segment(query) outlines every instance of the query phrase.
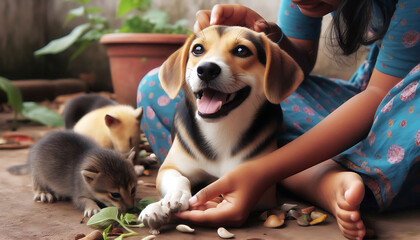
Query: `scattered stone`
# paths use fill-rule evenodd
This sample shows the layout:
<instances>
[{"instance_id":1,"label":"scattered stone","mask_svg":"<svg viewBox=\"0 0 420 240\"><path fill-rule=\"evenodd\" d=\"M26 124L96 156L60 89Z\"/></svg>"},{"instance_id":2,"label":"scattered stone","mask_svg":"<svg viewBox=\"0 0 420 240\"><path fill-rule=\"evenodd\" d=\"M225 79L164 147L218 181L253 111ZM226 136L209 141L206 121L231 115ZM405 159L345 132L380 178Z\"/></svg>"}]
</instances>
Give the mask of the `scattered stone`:
<instances>
[{"instance_id":1,"label":"scattered stone","mask_svg":"<svg viewBox=\"0 0 420 240\"><path fill-rule=\"evenodd\" d=\"M309 224L309 223L307 219L306 215L304 215L300 216L297 220L297 224L300 226L308 226Z\"/></svg>"},{"instance_id":2,"label":"scattered stone","mask_svg":"<svg viewBox=\"0 0 420 240\"><path fill-rule=\"evenodd\" d=\"M236 236L232 233L228 231L224 228L223 227L219 227L217 231L217 232L219 236L220 237L224 239L234 238L232 237Z\"/></svg>"},{"instance_id":3,"label":"scattered stone","mask_svg":"<svg viewBox=\"0 0 420 240\"><path fill-rule=\"evenodd\" d=\"M79 240L103 240L103 236L101 231L97 230L92 231L91 233L84 237Z\"/></svg>"},{"instance_id":4,"label":"scattered stone","mask_svg":"<svg viewBox=\"0 0 420 240\"><path fill-rule=\"evenodd\" d=\"M301 209L302 214L309 214L316 209L315 208L314 206L311 206L306 208Z\"/></svg>"},{"instance_id":5,"label":"scattered stone","mask_svg":"<svg viewBox=\"0 0 420 240\"><path fill-rule=\"evenodd\" d=\"M75 240L78 240L83 238L87 235L83 234L78 234L75 236Z\"/></svg>"},{"instance_id":6,"label":"scattered stone","mask_svg":"<svg viewBox=\"0 0 420 240\"><path fill-rule=\"evenodd\" d=\"M177 230L184 233L192 233L196 230L192 228L187 225L183 224L180 224L176 226L176 230Z\"/></svg>"},{"instance_id":7,"label":"scattered stone","mask_svg":"<svg viewBox=\"0 0 420 240\"><path fill-rule=\"evenodd\" d=\"M312 220L316 219L324 215L327 215L323 213L318 211L314 211L312 212L311 212L310 216Z\"/></svg>"},{"instance_id":8,"label":"scattered stone","mask_svg":"<svg viewBox=\"0 0 420 240\"><path fill-rule=\"evenodd\" d=\"M135 165L134 168L134 170L136 174L136 176L140 176L143 175L144 171L145 171L145 167L142 165Z\"/></svg>"},{"instance_id":9,"label":"scattered stone","mask_svg":"<svg viewBox=\"0 0 420 240\"><path fill-rule=\"evenodd\" d=\"M153 235L149 235L141 239L144 240L152 240L156 239L156 236L152 234Z\"/></svg>"},{"instance_id":10,"label":"scattered stone","mask_svg":"<svg viewBox=\"0 0 420 240\"><path fill-rule=\"evenodd\" d=\"M315 219L314 219L308 223L312 226L313 225L314 225L324 222L327 217L327 215L325 214L321 216Z\"/></svg>"},{"instance_id":11,"label":"scattered stone","mask_svg":"<svg viewBox=\"0 0 420 240\"><path fill-rule=\"evenodd\" d=\"M268 217L264 223L264 226L270 228L276 228L282 226L284 223L284 218L282 219L278 216L274 214L269 216Z\"/></svg>"},{"instance_id":12,"label":"scattered stone","mask_svg":"<svg viewBox=\"0 0 420 240\"><path fill-rule=\"evenodd\" d=\"M287 213L287 217L292 218L297 220L302 214L298 211L293 209L289 210Z\"/></svg>"},{"instance_id":13,"label":"scattered stone","mask_svg":"<svg viewBox=\"0 0 420 240\"><path fill-rule=\"evenodd\" d=\"M293 204L285 203L281 206L281 210L285 211L286 212L287 212L298 207L298 206L297 204Z\"/></svg>"}]
</instances>

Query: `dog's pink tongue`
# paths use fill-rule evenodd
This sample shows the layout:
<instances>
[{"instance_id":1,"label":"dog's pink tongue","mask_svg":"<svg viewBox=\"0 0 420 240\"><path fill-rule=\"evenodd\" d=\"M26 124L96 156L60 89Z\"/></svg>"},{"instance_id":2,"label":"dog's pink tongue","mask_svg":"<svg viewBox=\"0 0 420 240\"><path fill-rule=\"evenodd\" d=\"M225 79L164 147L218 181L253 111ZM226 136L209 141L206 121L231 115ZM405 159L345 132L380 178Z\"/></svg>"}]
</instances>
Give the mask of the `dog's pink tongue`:
<instances>
[{"instance_id":1,"label":"dog's pink tongue","mask_svg":"<svg viewBox=\"0 0 420 240\"><path fill-rule=\"evenodd\" d=\"M198 111L203 114L212 114L217 112L220 108L226 101L227 94L217 91L208 89L204 91L202 96L201 99L197 99Z\"/></svg>"}]
</instances>

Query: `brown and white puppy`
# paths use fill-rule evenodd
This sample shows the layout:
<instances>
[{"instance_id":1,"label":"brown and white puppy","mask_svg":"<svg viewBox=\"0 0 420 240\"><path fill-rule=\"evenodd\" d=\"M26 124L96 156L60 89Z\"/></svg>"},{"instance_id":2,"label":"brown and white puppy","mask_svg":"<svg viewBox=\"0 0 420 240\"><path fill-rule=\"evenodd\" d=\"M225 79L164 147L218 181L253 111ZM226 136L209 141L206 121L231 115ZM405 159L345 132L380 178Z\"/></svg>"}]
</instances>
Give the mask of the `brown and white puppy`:
<instances>
[{"instance_id":1,"label":"brown and white puppy","mask_svg":"<svg viewBox=\"0 0 420 240\"><path fill-rule=\"evenodd\" d=\"M279 103L293 92L303 79L303 73L293 59L262 33L258 33L242 27L212 26L190 37L182 48L169 57L160 70L159 77L163 88L171 98L175 98L182 87L185 96L178 105L174 117L174 137L173 144L159 171L157 178L157 187L163 197L160 201L150 205L140 213L139 220L149 227L156 233L161 226L169 221L171 213L189 209L188 201L191 196L191 188L199 184L208 184L243 162L260 157L276 149L276 135L281 124L281 111ZM269 198L265 203L271 204L276 201L273 189Z\"/></svg>"}]
</instances>

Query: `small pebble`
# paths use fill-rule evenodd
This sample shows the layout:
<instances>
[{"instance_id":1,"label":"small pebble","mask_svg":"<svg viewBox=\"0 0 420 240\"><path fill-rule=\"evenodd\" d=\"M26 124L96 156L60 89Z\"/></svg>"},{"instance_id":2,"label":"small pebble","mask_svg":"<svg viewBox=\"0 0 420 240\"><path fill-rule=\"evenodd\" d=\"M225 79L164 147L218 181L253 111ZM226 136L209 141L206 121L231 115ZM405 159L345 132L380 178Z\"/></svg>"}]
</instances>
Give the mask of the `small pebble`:
<instances>
[{"instance_id":1,"label":"small pebble","mask_svg":"<svg viewBox=\"0 0 420 240\"><path fill-rule=\"evenodd\" d=\"M149 235L141 239L144 240L152 240L156 239L156 236L152 234L153 235Z\"/></svg>"},{"instance_id":2,"label":"small pebble","mask_svg":"<svg viewBox=\"0 0 420 240\"><path fill-rule=\"evenodd\" d=\"M326 214L323 213L318 211L314 211L312 212L311 212L310 216L312 220L316 219Z\"/></svg>"},{"instance_id":3,"label":"small pebble","mask_svg":"<svg viewBox=\"0 0 420 240\"><path fill-rule=\"evenodd\" d=\"M75 240L78 240L83 238L87 235L83 234L78 234L75 236Z\"/></svg>"},{"instance_id":4,"label":"small pebble","mask_svg":"<svg viewBox=\"0 0 420 240\"><path fill-rule=\"evenodd\" d=\"M298 205L297 204L293 204L285 203L281 206L281 210L285 211L286 212L287 212L293 209L297 208Z\"/></svg>"},{"instance_id":5,"label":"small pebble","mask_svg":"<svg viewBox=\"0 0 420 240\"><path fill-rule=\"evenodd\" d=\"M300 226L308 226L309 224L309 222L307 218L307 215L304 215L300 216L297 220L297 224Z\"/></svg>"},{"instance_id":6,"label":"small pebble","mask_svg":"<svg viewBox=\"0 0 420 240\"><path fill-rule=\"evenodd\" d=\"M192 228L187 225L183 224L180 224L176 226L176 230L177 230L184 233L192 233L196 230Z\"/></svg>"},{"instance_id":7,"label":"small pebble","mask_svg":"<svg viewBox=\"0 0 420 240\"><path fill-rule=\"evenodd\" d=\"M91 233L84 237L79 240L103 240L103 236L101 231L97 230L92 231Z\"/></svg>"},{"instance_id":8,"label":"small pebble","mask_svg":"<svg viewBox=\"0 0 420 240\"><path fill-rule=\"evenodd\" d=\"M311 206L306 208L301 209L302 214L309 214L316 209L315 208L314 206Z\"/></svg>"},{"instance_id":9,"label":"small pebble","mask_svg":"<svg viewBox=\"0 0 420 240\"><path fill-rule=\"evenodd\" d=\"M288 217L290 217L294 219L297 219L302 215L299 211L292 209L288 211L287 216Z\"/></svg>"},{"instance_id":10,"label":"small pebble","mask_svg":"<svg viewBox=\"0 0 420 240\"><path fill-rule=\"evenodd\" d=\"M327 217L327 215L326 214L322 215L322 216L315 219L309 222L309 223L311 226L314 225L324 222Z\"/></svg>"},{"instance_id":11,"label":"small pebble","mask_svg":"<svg viewBox=\"0 0 420 240\"><path fill-rule=\"evenodd\" d=\"M224 228L223 227L219 227L217 231L217 232L219 236L220 237L224 239L234 238L232 237L236 236L232 233L228 231Z\"/></svg>"},{"instance_id":12,"label":"small pebble","mask_svg":"<svg viewBox=\"0 0 420 240\"><path fill-rule=\"evenodd\" d=\"M264 226L270 228L276 228L282 226L284 223L284 218L282 219L278 216L274 214L268 217L264 223Z\"/></svg>"},{"instance_id":13,"label":"small pebble","mask_svg":"<svg viewBox=\"0 0 420 240\"><path fill-rule=\"evenodd\" d=\"M145 171L145 167L142 165L135 165L134 168L134 170L136 174L136 176L140 176L143 175L144 171Z\"/></svg>"}]
</instances>

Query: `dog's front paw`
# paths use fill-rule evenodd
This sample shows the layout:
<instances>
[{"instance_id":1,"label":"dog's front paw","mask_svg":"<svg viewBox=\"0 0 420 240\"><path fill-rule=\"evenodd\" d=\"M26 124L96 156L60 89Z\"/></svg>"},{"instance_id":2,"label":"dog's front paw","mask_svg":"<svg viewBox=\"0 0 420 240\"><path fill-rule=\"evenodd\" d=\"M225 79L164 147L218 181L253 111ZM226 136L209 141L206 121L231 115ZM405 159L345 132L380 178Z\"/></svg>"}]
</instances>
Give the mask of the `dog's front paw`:
<instances>
[{"instance_id":1,"label":"dog's front paw","mask_svg":"<svg viewBox=\"0 0 420 240\"><path fill-rule=\"evenodd\" d=\"M161 205L161 201L160 201L148 205L140 214L138 220L145 225L145 226L150 228L150 232L153 234L158 234L159 232L160 227L169 222L170 218L170 209L163 205Z\"/></svg>"},{"instance_id":2,"label":"dog's front paw","mask_svg":"<svg viewBox=\"0 0 420 240\"><path fill-rule=\"evenodd\" d=\"M161 201L161 205L166 207L169 208L172 213L174 212L178 212L186 210L189 208L189 201L188 201L192 196L190 191L180 190L176 191L168 192L165 196Z\"/></svg>"}]
</instances>

